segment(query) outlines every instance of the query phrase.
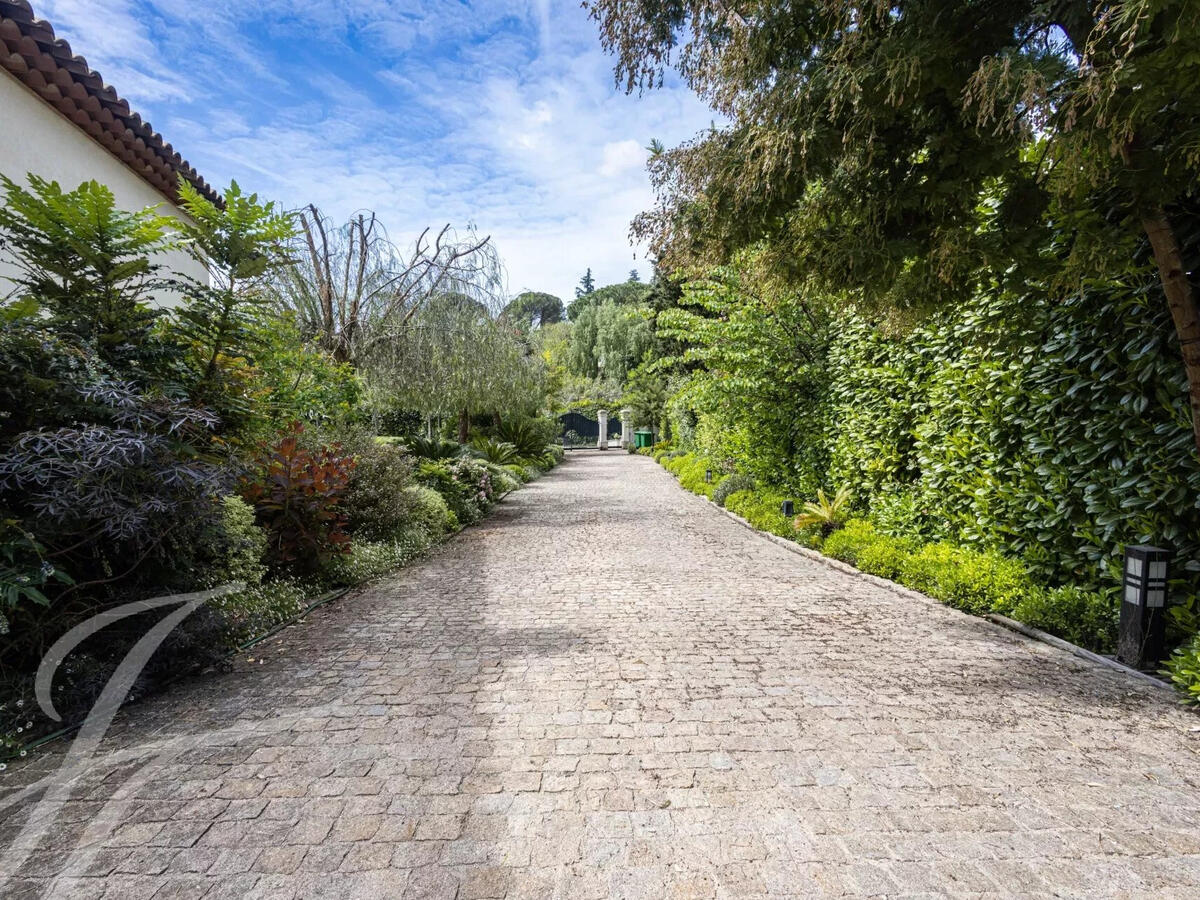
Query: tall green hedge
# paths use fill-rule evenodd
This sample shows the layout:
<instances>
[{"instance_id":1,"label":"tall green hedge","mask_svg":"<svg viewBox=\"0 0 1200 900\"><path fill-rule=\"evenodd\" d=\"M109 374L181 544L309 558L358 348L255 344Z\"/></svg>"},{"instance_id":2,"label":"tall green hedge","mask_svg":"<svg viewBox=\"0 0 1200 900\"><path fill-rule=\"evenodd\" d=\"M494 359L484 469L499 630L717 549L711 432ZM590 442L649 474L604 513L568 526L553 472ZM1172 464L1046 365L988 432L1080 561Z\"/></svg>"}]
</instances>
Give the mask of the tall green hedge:
<instances>
[{"instance_id":1,"label":"tall green hedge","mask_svg":"<svg viewBox=\"0 0 1200 900\"><path fill-rule=\"evenodd\" d=\"M833 428L814 440L826 440L831 452L829 483L854 485L863 506L880 513L883 530L917 533L1021 555L1034 573L1051 583L1112 585L1124 544L1154 542L1174 549L1177 593L1190 596L1195 587L1195 560L1200 549L1200 470L1192 441L1185 380L1165 307L1147 289L1079 294L1064 301L1008 296L980 298L973 306L900 337L890 337L850 316L831 350L830 389Z\"/></svg>"},{"instance_id":2,"label":"tall green hedge","mask_svg":"<svg viewBox=\"0 0 1200 900\"><path fill-rule=\"evenodd\" d=\"M806 363L811 384L823 378L825 386L776 399L772 422L788 421L775 440L751 439L768 421L746 421L754 407L729 402L728 372L713 368L693 371L684 396L696 418L695 449L736 470L799 495L850 484L859 510L883 533L993 550L1022 560L1039 583L1113 591L1117 583L1120 553L1128 543L1150 542L1174 549L1173 600L1181 606L1181 622L1194 628L1200 552L1200 466L1192 440L1186 386L1176 339L1154 279L1086 291L1066 298L983 291L972 303L911 328L885 327L851 311L835 311L822 364ZM765 372L795 364L774 345L709 315L702 338L720 346L720 361L749 358ZM790 458L778 459L780 446L792 446Z\"/></svg>"}]
</instances>

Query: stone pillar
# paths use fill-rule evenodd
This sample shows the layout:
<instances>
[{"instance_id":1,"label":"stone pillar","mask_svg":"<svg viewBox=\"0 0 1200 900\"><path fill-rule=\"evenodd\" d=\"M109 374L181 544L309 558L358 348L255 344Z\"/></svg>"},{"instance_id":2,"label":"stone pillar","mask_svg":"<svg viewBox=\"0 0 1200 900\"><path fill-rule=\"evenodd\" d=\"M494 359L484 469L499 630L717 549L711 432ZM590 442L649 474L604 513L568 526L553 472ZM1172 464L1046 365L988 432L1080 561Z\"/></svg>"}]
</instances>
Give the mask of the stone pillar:
<instances>
[{"instance_id":1,"label":"stone pillar","mask_svg":"<svg viewBox=\"0 0 1200 900\"><path fill-rule=\"evenodd\" d=\"M632 447L634 443L633 428L633 410L627 407L620 410L622 428L622 448L627 450Z\"/></svg>"},{"instance_id":2,"label":"stone pillar","mask_svg":"<svg viewBox=\"0 0 1200 900\"><path fill-rule=\"evenodd\" d=\"M607 410L602 409L598 411L598 417L599 431L597 443L597 448L601 450L608 450L608 438L607 434L608 416Z\"/></svg>"}]
</instances>

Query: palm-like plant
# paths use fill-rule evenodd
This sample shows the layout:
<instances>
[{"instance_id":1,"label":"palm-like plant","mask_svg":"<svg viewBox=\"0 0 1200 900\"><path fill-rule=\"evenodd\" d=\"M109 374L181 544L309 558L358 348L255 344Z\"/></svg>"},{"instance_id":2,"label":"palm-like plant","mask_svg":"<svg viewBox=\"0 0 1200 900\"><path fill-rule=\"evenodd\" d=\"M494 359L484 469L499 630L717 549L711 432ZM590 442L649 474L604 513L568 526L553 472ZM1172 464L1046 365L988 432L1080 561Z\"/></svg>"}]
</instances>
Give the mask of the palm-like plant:
<instances>
[{"instance_id":1,"label":"palm-like plant","mask_svg":"<svg viewBox=\"0 0 1200 900\"><path fill-rule=\"evenodd\" d=\"M522 459L517 447L513 443L484 437L477 437L470 443L473 454L495 464L500 465L518 464Z\"/></svg>"},{"instance_id":2,"label":"palm-like plant","mask_svg":"<svg viewBox=\"0 0 1200 900\"><path fill-rule=\"evenodd\" d=\"M423 459L436 460L450 459L461 455L462 447L456 442L438 438L427 438L423 436L414 436L406 441L408 450L412 455Z\"/></svg>"},{"instance_id":3,"label":"palm-like plant","mask_svg":"<svg viewBox=\"0 0 1200 900\"><path fill-rule=\"evenodd\" d=\"M535 421L531 419L507 420L495 428L495 435L497 439L514 445L519 456L531 459L537 459L545 456L547 436L540 431Z\"/></svg>"},{"instance_id":4,"label":"palm-like plant","mask_svg":"<svg viewBox=\"0 0 1200 900\"><path fill-rule=\"evenodd\" d=\"M831 499L820 488L817 493L817 500L804 503L802 514L796 517L793 524L798 530L815 527L819 528L824 538L843 525L848 517L853 494L848 486L844 485L839 488Z\"/></svg>"}]
</instances>

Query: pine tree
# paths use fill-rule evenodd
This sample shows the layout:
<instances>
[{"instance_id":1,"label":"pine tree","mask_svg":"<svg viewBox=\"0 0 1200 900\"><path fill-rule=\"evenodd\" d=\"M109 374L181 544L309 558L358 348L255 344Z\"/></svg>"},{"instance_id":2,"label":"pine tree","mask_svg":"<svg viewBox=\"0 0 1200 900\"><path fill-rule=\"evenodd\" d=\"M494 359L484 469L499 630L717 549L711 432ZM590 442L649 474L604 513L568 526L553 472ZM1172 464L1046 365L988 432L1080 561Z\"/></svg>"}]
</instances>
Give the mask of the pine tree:
<instances>
[{"instance_id":1,"label":"pine tree","mask_svg":"<svg viewBox=\"0 0 1200 900\"><path fill-rule=\"evenodd\" d=\"M585 274L580 280L580 284L575 290L575 294L577 298L593 293L595 290L595 281L589 266Z\"/></svg>"}]
</instances>

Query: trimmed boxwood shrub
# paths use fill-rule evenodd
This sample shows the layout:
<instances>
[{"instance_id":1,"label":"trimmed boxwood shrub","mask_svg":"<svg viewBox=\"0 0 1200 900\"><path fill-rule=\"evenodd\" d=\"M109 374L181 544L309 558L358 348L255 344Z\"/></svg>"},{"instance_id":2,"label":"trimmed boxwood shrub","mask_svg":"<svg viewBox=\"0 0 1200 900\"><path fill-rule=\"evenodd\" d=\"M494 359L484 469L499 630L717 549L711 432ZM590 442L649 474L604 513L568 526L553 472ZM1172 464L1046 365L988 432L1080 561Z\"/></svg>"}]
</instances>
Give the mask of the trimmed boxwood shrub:
<instances>
[{"instance_id":1,"label":"trimmed boxwood shrub","mask_svg":"<svg viewBox=\"0 0 1200 900\"><path fill-rule=\"evenodd\" d=\"M920 547L918 542L880 534L869 522L862 520L852 520L829 536L821 549L826 555L847 562L865 572L893 580L900 577L904 562Z\"/></svg>"},{"instance_id":2,"label":"trimmed boxwood shrub","mask_svg":"<svg viewBox=\"0 0 1200 900\"><path fill-rule=\"evenodd\" d=\"M1095 652L1106 653L1115 650L1119 609L1117 594L1087 591L1072 585L1049 590L1035 589L1026 594L1011 613L1013 618L1032 626L1056 635Z\"/></svg>"},{"instance_id":3,"label":"trimmed boxwood shrub","mask_svg":"<svg viewBox=\"0 0 1200 900\"><path fill-rule=\"evenodd\" d=\"M992 612L1009 614L1024 596L1034 590L1034 586L1021 562L996 555L954 546L948 543L941 542L926 545L901 564L900 579L904 584L955 607L977 614Z\"/></svg>"},{"instance_id":4,"label":"trimmed boxwood shrub","mask_svg":"<svg viewBox=\"0 0 1200 900\"><path fill-rule=\"evenodd\" d=\"M725 506L727 498L732 494L741 491L754 490L755 482L750 476L734 473L723 478L718 482L712 493L712 499L720 506Z\"/></svg>"},{"instance_id":5,"label":"trimmed boxwood shrub","mask_svg":"<svg viewBox=\"0 0 1200 900\"><path fill-rule=\"evenodd\" d=\"M705 482L705 472L710 469L716 471L715 465L703 457L687 453L679 453L678 455L668 457L664 464L665 468L678 478L682 487L696 494L711 498L716 483Z\"/></svg>"},{"instance_id":6,"label":"trimmed boxwood shrub","mask_svg":"<svg viewBox=\"0 0 1200 900\"><path fill-rule=\"evenodd\" d=\"M781 513L781 503L787 498L782 494L766 490L747 490L733 493L726 497L725 508L744 518L758 529L793 540L797 539L797 533L791 519Z\"/></svg>"},{"instance_id":7,"label":"trimmed boxwood shrub","mask_svg":"<svg viewBox=\"0 0 1200 900\"><path fill-rule=\"evenodd\" d=\"M1184 703L1200 704L1200 635L1196 635L1188 642L1179 647L1173 654L1167 663L1164 672L1184 695Z\"/></svg>"},{"instance_id":8,"label":"trimmed boxwood shrub","mask_svg":"<svg viewBox=\"0 0 1200 900\"><path fill-rule=\"evenodd\" d=\"M753 480L739 473L722 479L715 488L703 481L704 471L713 465L702 456L685 453L664 458L663 466L679 477L680 485L698 494L708 495L761 530L821 549L826 555L854 565L861 571L896 581L964 611L981 615L994 612L1012 617L1097 652L1110 652L1115 642L1117 606L1113 595L1072 586L1044 589L1033 582L1023 562L994 553L943 542L923 543L918 538L882 534L872 522L855 518L821 542L819 535L796 531L793 521L782 514L780 505L787 497L778 490L752 488ZM1172 675L1185 679L1191 678L1187 654L1172 664Z\"/></svg>"},{"instance_id":9,"label":"trimmed boxwood shrub","mask_svg":"<svg viewBox=\"0 0 1200 900\"><path fill-rule=\"evenodd\" d=\"M1020 561L943 542L922 545L917 541L880 534L870 523L863 520L853 520L826 540L823 551L828 555L849 563L868 573L895 580L948 604L972 613L985 614L991 612L1010 614L1020 601L1037 590Z\"/></svg>"},{"instance_id":10,"label":"trimmed boxwood shrub","mask_svg":"<svg viewBox=\"0 0 1200 900\"><path fill-rule=\"evenodd\" d=\"M415 485L406 489L409 495L411 513L408 526L423 531L435 539L446 533L451 533L459 529L460 524L456 516L440 493L426 485Z\"/></svg>"}]
</instances>

